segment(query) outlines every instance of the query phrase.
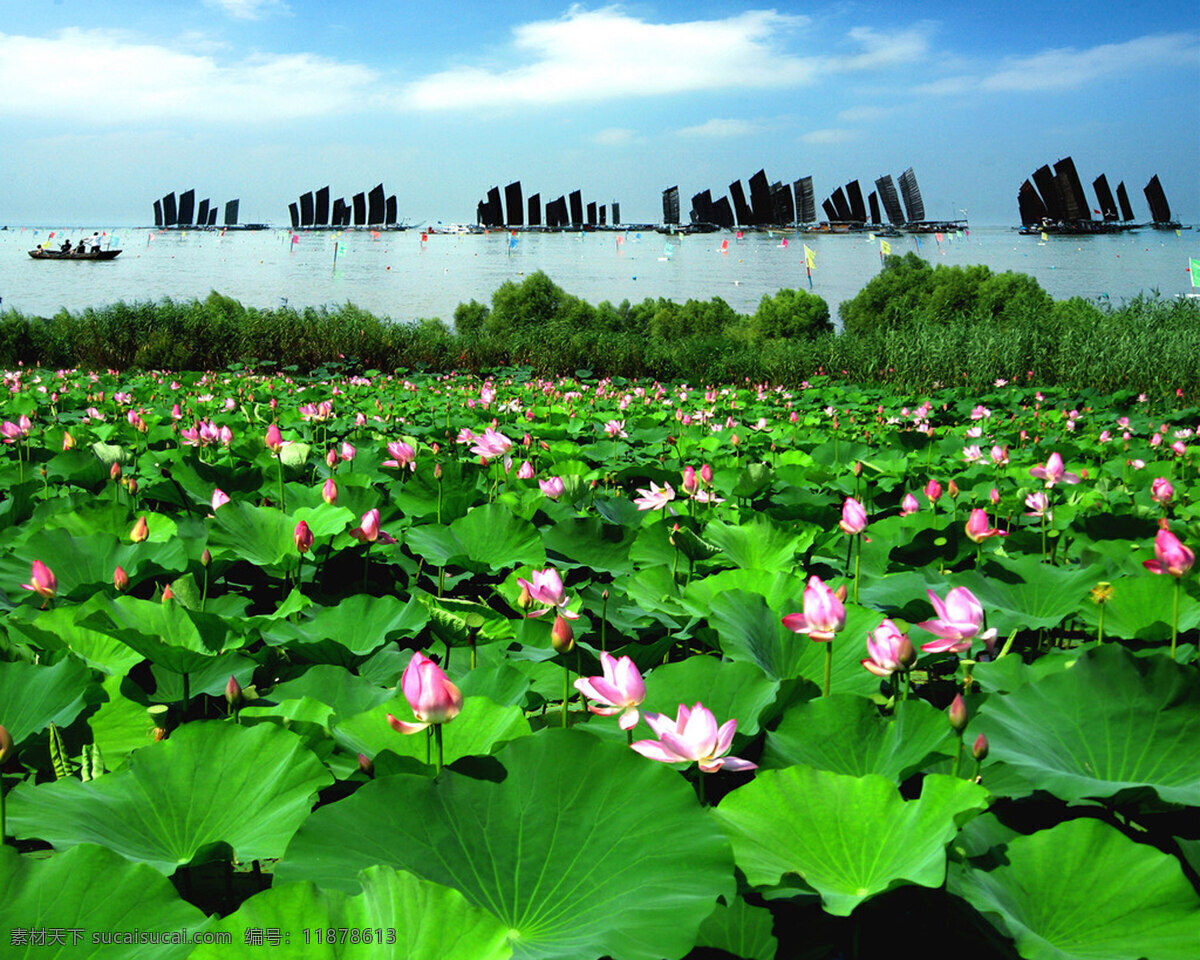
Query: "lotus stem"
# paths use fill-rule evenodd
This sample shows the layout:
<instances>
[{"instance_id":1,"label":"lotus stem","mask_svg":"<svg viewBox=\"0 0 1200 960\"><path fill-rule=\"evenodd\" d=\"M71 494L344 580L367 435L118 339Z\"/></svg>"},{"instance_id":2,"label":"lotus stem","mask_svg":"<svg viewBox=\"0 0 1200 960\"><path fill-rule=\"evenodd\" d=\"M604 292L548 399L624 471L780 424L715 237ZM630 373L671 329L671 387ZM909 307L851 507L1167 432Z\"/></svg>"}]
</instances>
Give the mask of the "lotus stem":
<instances>
[{"instance_id":1,"label":"lotus stem","mask_svg":"<svg viewBox=\"0 0 1200 960\"><path fill-rule=\"evenodd\" d=\"M564 662L563 704L562 702L561 726L565 729L568 725L568 703L570 691L570 670Z\"/></svg>"},{"instance_id":2,"label":"lotus stem","mask_svg":"<svg viewBox=\"0 0 1200 960\"><path fill-rule=\"evenodd\" d=\"M1180 597L1182 582L1182 577L1176 577L1173 605L1172 630L1172 635L1170 651L1171 659L1175 660L1178 631Z\"/></svg>"},{"instance_id":3,"label":"lotus stem","mask_svg":"<svg viewBox=\"0 0 1200 960\"><path fill-rule=\"evenodd\" d=\"M279 493L279 508L281 512L285 512L284 483L282 469L282 461L281 454L276 454L277 464L277 474Z\"/></svg>"},{"instance_id":4,"label":"lotus stem","mask_svg":"<svg viewBox=\"0 0 1200 960\"><path fill-rule=\"evenodd\" d=\"M442 724L436 723L432 725L434 733L433 737L436 744L436 772L435 776L440 776L444 762L444 752L442 730Z\"/></svg>"},{"instance_id":5,"label":"lotus stem","mask_svg":"<svg viewBox=\"0 0 1200 960\"><path fill-rule=\"evenodd\" d=\"M963 741L962 732L957 732L957 744L955 758L952 772L952 776L956 778L959 777L960 766L963 749Z\"/></svg>"},{"instance_id":6,"label":"lotus stem","mask_svg":"<svg viewBox=\"0 0 1200 960\"><path fill-rule=\"evenodd\" d=\"M833 640L829 640L826 644L824 671L823 697L828 697L830 693L832 664L833 646Z\"/></svg>"},{"instance_id":7,"label":"lotus stem","mask_svg":"<svg viewBox=\"0 0 1200 960\"><path fill-rule=\"evenodd\" d=\"M701 806L707 806L705 782L705 775L703 771L698 768L697 783L698 795Z\"/></svg>"},{"instance_id":8,"label":"lotus stem","mask_svg":"<svg viewBox=\"0 0 1200 960\"><path fill-rule=\"evenodd\" d=\"M853 539L858 541L857 549L855 555L854 584L853 599L856 604L859 600L859 583L862 543L861 538L861 533Z\"/></svg>"}]
</instances>

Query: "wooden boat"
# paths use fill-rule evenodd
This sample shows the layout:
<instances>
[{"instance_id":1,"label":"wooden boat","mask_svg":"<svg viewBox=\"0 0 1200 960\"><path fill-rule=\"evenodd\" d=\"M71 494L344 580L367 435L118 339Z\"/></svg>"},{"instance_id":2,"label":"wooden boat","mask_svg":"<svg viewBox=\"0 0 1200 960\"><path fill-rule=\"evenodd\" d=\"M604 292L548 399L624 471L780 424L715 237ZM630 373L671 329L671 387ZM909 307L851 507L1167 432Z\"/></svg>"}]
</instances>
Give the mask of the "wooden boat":
<instances>
[{"instance_id":1,"label":"wooden boat","mask_svg":"<svg viewBox=\"0 0 1200 960\"><path fill-rule=\"evenodd\" d=\"M58 250L35 248L28 251L30 257L39 260L107 261L113 260L121 253L121 249L98 250L94 252L90 251L83 253L65 252Z\"/></svg>"}]
</instances>

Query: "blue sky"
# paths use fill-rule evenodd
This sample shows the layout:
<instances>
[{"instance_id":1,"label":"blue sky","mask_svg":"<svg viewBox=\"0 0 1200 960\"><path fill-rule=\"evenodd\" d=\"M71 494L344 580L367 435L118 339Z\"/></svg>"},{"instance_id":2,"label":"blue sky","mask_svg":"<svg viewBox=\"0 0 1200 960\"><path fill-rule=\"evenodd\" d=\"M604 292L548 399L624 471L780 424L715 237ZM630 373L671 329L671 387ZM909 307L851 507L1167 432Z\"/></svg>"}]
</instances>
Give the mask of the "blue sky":
<instances>
[{"instance_id":1,"label":"blue sky","mask_svg":"<svg viewBox=\"0 0 1200 960\"><path fill-rule=\"evenodd\" d=\"M621 202L623 220L657 221L662 189L678 183L684 200L706 187L718 195L763 167L772 181L813 175L818 202L843 183L916 169L930 218L950 218L965 208L973 224L1014 224L1017 187L1035 168L1070 154L1086 185L1100 173L1126 182L1139 219L1149 219L1141 187L1158 172L1177 218L1200 221L1200 30L1193 5L1180 2L970 2L763 4L736 0L605 5L377 0L3 0L0 24L0 224L141 224L151 221L153 198L189 187L217 202L240 196L243 219L286 223L287 205L301 193L329 183L336 198L384 183L407 221L468 221L487 188L517 179L545 200L581 187L586 199Z\"/></svg>"}]
</instances>

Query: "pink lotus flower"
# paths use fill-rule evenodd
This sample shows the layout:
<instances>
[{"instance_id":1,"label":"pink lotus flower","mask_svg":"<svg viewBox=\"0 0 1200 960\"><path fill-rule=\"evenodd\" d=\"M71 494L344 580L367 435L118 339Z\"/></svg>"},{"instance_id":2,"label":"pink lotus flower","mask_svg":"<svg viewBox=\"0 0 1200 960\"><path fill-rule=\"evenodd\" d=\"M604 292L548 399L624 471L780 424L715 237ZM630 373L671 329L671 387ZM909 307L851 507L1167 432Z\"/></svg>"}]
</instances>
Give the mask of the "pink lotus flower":
<instances>
[{"instance_id":1,"label":"pink lotus flower","mask_svg":"<svg viewBox=\"0 0 1200 960\"><path fill-rule=\"evenodd\" d=\"M1160 477L1154 480L1151 487L1151 499L1163 505L1169 504L1172 501L1174 493L1173 487L1168 479Z\"/></svg>"},{"instance_id":2,"label":"pink lotus flower","mask_svg":"<svg viewBox=\"0 0 1200 960\"><path fill-rule=\"evenodd\" d=\"M851 497L845 500L842 511L842 516L839 525L843 532L849 535L858 535L867 527L867 517L864 507L855 499Z\"/></svg>"},{"instance_id":3,"label":"pink lotus flower","mask_svg":"<svg viewBox=\"0 0 1200 960\"><path fill-rule=\"evenodd\" d=\"M534 479L535 473L533 466L530 461L526 460L521 465L518 470L517 475L517 479Z\"/></svg>"},{"instance_id":4,"label":"pink lotus flower","mask_svg":"<svg viewBox=\"0 0 1200 960\"><path fill-rule=\"evenodd\" d=\"M487 427L483 435L474 438L476 442L474 446L470 448L473 453L490 460L496 457L504 457L506 465L510 462L509 455L513 446L513 441L490 427Z\"/></svg>"},{"instance_id":5,"label":"pink lotus flower","mask_svg":"<svg viewBox=\"0 0 1200 960\"><path fill-rule=\"evenodd\" d=\"M561 477L555 476L543 480L539 479L539 486L543 494L552 499L557 499L562 496L565 490L564 482Z\"/></svg>"},{"instance_id":6,"label":"pink lotus flower","mask_svg":"<svg viewBox=\"0 0 1200 960\"><path fill-rule=\"evenodd\" d=\"M1054 451L1050 456L1045 464L1030 469L1030 475L1036 478L1043 479L1047 488L1052 487L1057 483L1075 484L1079 483L1081 478L1076 474L1066 472L1061 455Z\"/></svg>"},{"instance_id":7,"label":"pink lotus flower","mask_svg":"<svg viewBox=\"0 0 1200 960\"><path fill-rule=\"evenodd\" d=\"M917 500L911 493L907 493L903 499L901 505L901 515L909 515L918 512L920 508Z\"/></svg>"},{"instance_id":8,"label":"pink lotus flower","mask_svg":"<svg viewBox=\"0 0 1200 960\"><path fill-rule=\"evenodd\" d=\"M360 542L372 543L379 539L380 533L380 516L378 508L373 508L362 515L360 527L349 531L351 536Z\"/></svg>"},{"instance_id":9,"label":"pink lotus flower","mask_svg":"<svg viewBox=\"0 0 1200 960\"><path fill-rule=\"evenodd\" d=\"M820 642L832 641L837 633L845 627L846 613L843 603L833 591L818 577L812 575L804 592L803 605L803 612L790 614L782 618L783 625L794 632L808 634L812 640Z\"/></svg>"},{"instance_id":10,"label":"pink lotus flower","mask_svg":"<svg viewBox=\"0 0 1200 960\"><path fill-rule=\"evenodd\" d=\"M278 453L283 445L283 438L279 427L273 423L268 427L264 441L266 447L274 453Z\"/></svg>"},{"instance_id":11,"label":"pink lotus flower","mask_svg":"<svg viewBox=\"0 0 1200 960\"><path fill-rule=\"evenodd\" d=\"M692 497L700 490L700 482L695 470L692 466L689 465L684 467L682 474L682 480L681 487L683 491L687 496Z\"/></svg>"},{"instance_id":12,"label":"pink lotus flower","mask_svg":"<svg viewBox=\"0 0 1200 960\"><path fill-rule=\"evenodd\" d=\"M566 610L570 599L566 596L564 586L558 573L552 567L544 570L533 570L532 575L532 582L519 577L517 582L528 592L531 599L548 607L527 615L531 618L536 618L552 610L569 619L577 619L579 615Z\"/></svg>"},{"instance_id":13,"label":"pink lotus flower","mask_svg":"<svg viewBox=\"0 0 1200 960\"><path fill-rule=\"evenodd\" d=\"M640 510L646 510L665 509L667 503L675 498L675 492L668 482L660 488L652 480L649 489L640 488L636 489L641 496L633 500Z\"/></svg>"},{"instance_id":14,"label":"pink lotus flower","mask_svg":"<svg viewBox=\"0 0 1200 960\"><path fill-rule=\"evenodd\" d=\"M658 737L658 741L644 740L634 742L630 747L644 756L665 763L698 762L701 772L710 773L725 768L736 771L756 770L757 764L735 757L725 756L731 747L736 728L736 719L731 719L719 727L712 713L697 702L690 710L681 703L675 720L661 714L645 713L645 720Z\"/></svg>"},{"instance_id":15,"label":"pink lotus flower","mask_svg":"<svg viewBox=\"0 0 1200 960\"><path fill-rule=\"evenodd\" d=\"M584 696L600 705L589 703L587 708L593 713L600 716L610 716L620 713L619 725L622 730L630 730L637 725L640 716L637 707L644 701L646 692L643 678L631 659L627 655L618 659L606 652L600 653L603 676L577 679L573 684Z\"/></svg>"},{"instance_id":16,"label":"pink lotus flower","mask_svg":"<svg viewBox=\"0 0 1200 960\"><path fill-rule=\"evenodd\" d=\"M399 721L393 714L387 714L387 721L392 728L403 734L412 734L424 730L431 724L440 724L452 720L460 713L463 703L462 694L436 663L416 650L402 676L401 685L404 695L418 723Z\"/></svg>"},{"instance_id":17,"label":"pink lotus flower","mask_svg":"<svg viewBox=\"0 0 1200 960\"><path fill-rule=\"evenodd\" d=\"M607 435L611 438L627 438L628 434L625 431L625 421L611 420L605 423L604 428Z\"/></svg>"},{"instance_id":18,"label":"pink lotus flower","mask_svg":"<svg viewBox=\"0 0 1200 960\"><path fill-rule=\"evenodd\" d=\"M990 455L993 464L998 465L1006 465L1009 461L1009 455L1007 447L1002 447L995 445L991 448Z\"/></svg>"},{"instance_id":19,"label":"pink lotus flower","mask_svg":"<svg viewBox=\"0 0 1200 960\"><path fill-rule=\"evenodd\" d=\"M869 658L861 661L862 666L875 675L881 677L887 677L898 670L907 670L916 660L915 651L907 635L902 633L890 619L886 619L868 636L867 645Z\"/></svg>"},{"instance_id":20,"label":"pink lotus flower","mask_svg":"<svg viewBox=\"0 0 1200 960\"><path fill-rule=\"evenodd\" d=\"M1007 536L1007 532L994 528L989 528L987 512L981 508L976 508L971 511L965 527L966 536L976 543L980 543L985 539L996 536Z\"/></svg>"},{"instance_id":21,"label":"pink lotus flower","mask_svg":"<svg viewBox=\"0 0 1200 960\"><path fill-rule=\"evenodd\" d=\"M314 541L314 536L306 521L302 520L297 523L294 532L294 543L298 552L303 555L311 551Z\"/></svg>"},{"instance_id":22,"label":"pink lotus flower","mask_svg":"<svg viewBox=\"0 0 1200 960\"><path fill-rule=\"evenodd\" d=\"M57 588L57 580L52 571L41 560L34 560L32 564L31 583L21 585L24 589L29 590L42 597L47 601L55 596Z\"/></svg>"},{"instance_id":23,"label":"pink lotus flower","mask_svg":"<svg viewBox=\"0 0 1200 960\"><path fill-rule=\"evenodd\" d=\"M924 493L927 499L933 504L942 496L943 490L942 485L935 480L930 479L927 483L924 489Z\"/></svg>"},{"instance_id":24,"label":"pink lotus flower","mask_svg":"<svg viewBox=\"0 0 1200 960\"><path fill-rule=\"evenodd\" d=\"M1026 496L1025 503L1029 510L1024 515L1031 517L1039 517L1046 516L1048 519L1052 519L1052 512L1049 511L1049 499L1044 491L1036 491Z\"/></svg>"},{"instance_id":25,"label":"pink lotus flower","mask_svg":"<svg viewBox=\"0 0 1200 960\"><path fill-rule=\"evenodd\" d=\"M232 499L219 488L215 488L211 500L211 507L214 513L222 506L230 502Z\"/></svg>"},{"instance_id":26,"label":"pink lotus flower","mask_svg":"<svg viewBox=\"0 0 1200 960\"><path fill-rule=\"evenodd\" d=\"M1161 527L1155 537L1154 550L1156 559L1143 561L1143 566L1155 574L1167 574L1179 578L1187 574L1193 565L1195 559L1193 551L1183 545L1169 530Z\"/></svg>"},{"instance_id":27,"label":"pink lotus flower","mask_svg":"<svg viewBox=\"0 0 1200 960\"><path fill-rule=\"evenodd\" d=\"M986 642L994 638L997 632L993 629L980 633L984 620L984 612L982 606L970 590L962 586L950 589L944 602L930 588L927 592L938 618L916 625L940 638L922 645L922 651L935 653L948 652L961 652L969 649L976 635Z\"/></svg>"},{"instance_id":28,"label":"pink lotus flower","mask_svg":"<svg viewBox=\"0 0 1200 960\"><path fill-rule=\"evenodd\" d=\"M383 461L382 466L398 469L407 468L411 471L415 471L415 450L408 444L398 441L393 441L386 446L392 459Z\"/></svg>"}]
</instances>

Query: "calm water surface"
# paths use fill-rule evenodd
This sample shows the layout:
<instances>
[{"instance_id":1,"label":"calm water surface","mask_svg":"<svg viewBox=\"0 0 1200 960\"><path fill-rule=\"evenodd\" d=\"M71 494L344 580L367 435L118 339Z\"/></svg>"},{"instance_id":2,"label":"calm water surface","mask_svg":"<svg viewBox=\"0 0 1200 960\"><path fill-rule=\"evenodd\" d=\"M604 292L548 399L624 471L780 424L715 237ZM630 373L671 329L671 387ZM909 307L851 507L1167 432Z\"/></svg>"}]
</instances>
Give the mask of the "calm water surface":
<instances>
[{"instance_id":1,"label":"calm water surface","mask_svg":"<svg viewBox=\"0 0 1200 960\"><path fill-rule=\"evenodd\" d=\"M763 295L785 287L808 288L803 243L817 253L811 288L832 306L851 297L880 270L879 243L862 236L811 236L748 234L740 242L731 233L670 238L657 233L522 234L511 251L506 235L431 235L424 243L418 230L393 233L301 233L294 244L291 231L157 233L146 229L89 227L86 231L57 229L55 243L107 228L124 252L113 262L36 262L24 252L46 239L51 228L10 228L0 234L0 308L47 316L64 308L75 311L121 301L204 298L212 289L255 307L340 305L347 302L402 322L435 316L450 322L456 305L473 298L487 303L497 286L541 269L567 291L593 303L662 296L677 301L721 297L739 312L752 312ZM1078 296L1117 303L1156 290L1166 297L1192 292L1188 258L1200 258L1200 231L1162 232L1146 229L1123 235L1077 238L1020 237L1012 229L983 227L937 242L933 235L890 240L893 254L914 250L930 262L957 265L985 264L994 270L1030 273L1055 298ZM345 246L334 262L335 241Z\"/></svg>"}]
</instances>

